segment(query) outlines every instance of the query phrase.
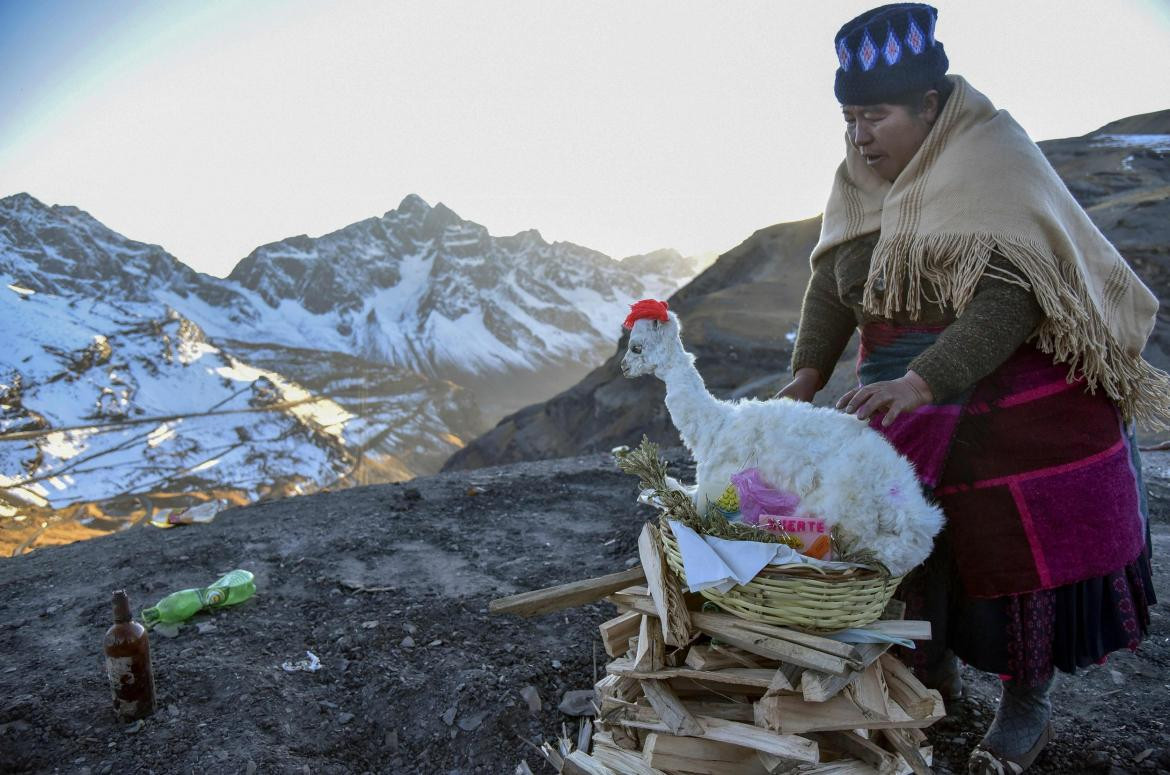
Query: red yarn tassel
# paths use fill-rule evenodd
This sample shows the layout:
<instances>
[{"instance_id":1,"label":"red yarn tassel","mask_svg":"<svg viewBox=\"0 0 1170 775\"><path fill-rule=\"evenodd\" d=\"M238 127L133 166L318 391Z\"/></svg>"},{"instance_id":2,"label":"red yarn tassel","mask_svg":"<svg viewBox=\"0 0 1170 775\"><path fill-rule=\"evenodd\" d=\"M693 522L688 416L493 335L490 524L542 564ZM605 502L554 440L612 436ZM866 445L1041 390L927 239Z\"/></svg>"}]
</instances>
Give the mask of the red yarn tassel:
<instances>
[{"instance_id":1,"label":"red yarn tassel","mask_svg":"<svg viewBox=\"0 0 1170 775\"><path fill-rule=\"evenodd\" d=\"M629 314L623 324L623 329L631 329L636 321L643 319L653 319L663 322L669 321L668 312L668 302L651 299L643 299L631 305Z\"/></svg>"}]
</instances>

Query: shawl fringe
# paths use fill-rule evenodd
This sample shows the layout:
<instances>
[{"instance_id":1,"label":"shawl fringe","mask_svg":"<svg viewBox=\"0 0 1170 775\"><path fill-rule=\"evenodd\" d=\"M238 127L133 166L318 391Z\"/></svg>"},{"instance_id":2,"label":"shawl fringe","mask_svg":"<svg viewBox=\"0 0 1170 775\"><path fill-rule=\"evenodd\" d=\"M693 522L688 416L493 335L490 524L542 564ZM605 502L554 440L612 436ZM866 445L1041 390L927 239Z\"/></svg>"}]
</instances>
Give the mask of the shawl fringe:
<instances>
[{"instance_id":1,"label":"shawl fringe","mask_svg":"<svg viewBox=\"0 0 1170 775\"><path fill-rule=\"evenodd\" d=\"M1042 243L1019 236L981 233L973 234L897 234L880 238L874 252L862 302L867 312L889 318L899 311L917 318L924 303L952 307L958 315L965 309L985 273L1032 290L1046 317L1033 335L1040 351L1053 356L1053 363L1068 364L1068 382L1083 378L1090 392L1100 389L1117 402L1126 421L1137 421L1153 430L1170 430L1170 375L1147 362L1137 353L1127 352L1115 339L1074 264L1059 260ZM993 254L1003 255L1019 272L1019 276L988 268Z\"/></svg>"}]
</instances>

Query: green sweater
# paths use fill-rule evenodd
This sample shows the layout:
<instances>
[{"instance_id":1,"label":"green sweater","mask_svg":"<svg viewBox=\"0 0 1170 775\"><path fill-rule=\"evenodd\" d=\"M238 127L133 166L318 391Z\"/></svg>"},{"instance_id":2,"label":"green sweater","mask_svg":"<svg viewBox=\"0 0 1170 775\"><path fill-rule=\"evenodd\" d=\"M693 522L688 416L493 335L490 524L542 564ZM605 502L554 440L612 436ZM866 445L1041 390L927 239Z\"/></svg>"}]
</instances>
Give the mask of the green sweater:
<instances>
[{"instance_id":1,"label":"green sweater","mask_svg":"<svg viewBox=\"0 0 1170 775\"><path fill-rule=\"evenodd\" d=\"M954 396L995 370L1031 335L1044 316L1031 290L987 274L981 279L973 297L962 314L956 317L952 309L926 304L915 323L947 326L935 342L911 362L908 368L920 375L930 388L936 402ZM862 236L839 246L817 263L804 297L791 366L793 372L808 366L818 369L824 387L855 328L882 318L863 312L861 301L877 234ZM992 256L991 265L1012 272L1011 264L1001 256ZM894 322L909 323L910 318L897 318Z\"/></svg>"}]
</instances>

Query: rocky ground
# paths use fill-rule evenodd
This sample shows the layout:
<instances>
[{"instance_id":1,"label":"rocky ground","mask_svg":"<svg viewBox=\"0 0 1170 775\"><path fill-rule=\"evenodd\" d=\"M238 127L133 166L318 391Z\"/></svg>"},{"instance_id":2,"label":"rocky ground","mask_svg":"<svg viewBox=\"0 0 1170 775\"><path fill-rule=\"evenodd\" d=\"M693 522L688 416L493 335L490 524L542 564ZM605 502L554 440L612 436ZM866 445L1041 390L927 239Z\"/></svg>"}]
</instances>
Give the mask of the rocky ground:
<instances>
[{"instance_id":1,"label":"rocky ground","mask_svg":"<svg viewBox=\"0 0 1170 775\"><path fill-rule=\"evenodd\" d=\"M0 727L0 771L19 773L511 773L521 758L547 773L525 742L551 737L568 720L556 707L565 690L590 687L604 660L595 626L613 612L602 603L530 620L488 616L488 600L497 596L622 569L634 561L638 529L647 513L635 504L633 481L615 470L606 455L445 474L402 485L375 486L260 504L223 513L211 525L159 530L141 525L106 537L0 561ZM1123 653L1059 685L1056 739L1034 769L1041 773L1170 772L1170 619L1156 607L1151 636L1136 654ZM236 566L254 571L259 592L253 600L214 615L201 615L173 636L151 635L159 710L142 724L122 725L112 715L100 648L110 619L110 591L124 586L138 609L179 588L203 585ZM939 773L957 772L994 712L995 681L966 671L972 695L931 731ZM1146 460L1155 484L1156 577L1162 601L1170 600L1165 554L1170 545L1170 454L1160 453ZM315 672L284 672L280 663L301 658L308 649L323 665ZM520 692L534 686L543 703L535 713Z\"/></svg>"}]
</instances>

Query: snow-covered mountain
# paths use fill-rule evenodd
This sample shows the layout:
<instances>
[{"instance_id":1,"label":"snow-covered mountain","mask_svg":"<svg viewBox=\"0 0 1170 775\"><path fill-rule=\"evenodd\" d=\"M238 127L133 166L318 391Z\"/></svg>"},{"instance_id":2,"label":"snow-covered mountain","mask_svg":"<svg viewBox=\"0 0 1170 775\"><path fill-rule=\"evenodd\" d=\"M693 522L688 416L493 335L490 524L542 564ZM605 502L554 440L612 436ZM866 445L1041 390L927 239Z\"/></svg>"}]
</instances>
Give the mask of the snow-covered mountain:
<instances>
[{"instance_id":1,"label":"snow-covered mountain","mask_svg":"<svg viewBox=\"0 0 1170 775\"><path fill-rule=\"evenodd\" d=\"M131 240L112 230L84 211L72 206L59 205L47 206L25 192L0 199L0 272L9 275L18 286L65 298L95 298L129 304L157 304L164 293L185 295L196 292L208 303L225 308L243 303L243 298L232 292L230 284L194 271L158 246Z\"/></svg>"},{"instance_id":2,"label":"snow-covered mountain","mask_svg":"<svg viewBox=\"0 0 1170 775\"><path fill-rule=\"evenodd\" d=\"M250 366L209 343L195 324L175 313L160 318L140 315L131 308L98 300L34 292L0 275L0 325L6 343L0 359L0 517L12 518L17 525L40 522L66 508L74 514L101 518L182 497L212 495L243 503L262 496L315 490L345 476L358 462L344 435L352 416L334 401L313 395L279 374Z\"/></svg>"},{"instance_id":3,"label":"snow-covered mountain","mask_svg":"<svg viewBox=\"0 0 1170 775\"><path fill-rule=\"evenodd\" d=\"M535 229L499 238L440 203L432 207L417 195L406 196L396 209L316 238L301 235L256 248L224 280L193 271L161 248L124 238L74 206L47 207L26 193L0 199L0 268L22 285L43 292L93 296L169 306L199 324L212 339L231 339L345 353L476 387L481 404L512 409L531 399L533 390L515 390L520 383L546 396L568 385L607 356L629 303L645 296L666 297L694 275L696 261L669 249L618 260L569 242L547 243Z\"/></svg>"},{"instance_id":4,"label":"snow-covered mountain","mask_svg":"<svg viewBox=\"0 0 1170 775\"><path fill-rule=\"evenodd\" d=\"M164 500L179 493L225 493L238 500L334 485L402 479L437 470L443 460L505 413L525 403L548 397L605 358L629 302L645 296L666 296L690 276L694 262L669 249L617 261L569 242L546 243L535 230L498 238L446 208L408 195L397 209L317 238L297 236L253 250L226 279L195 272L160 247L125 238L75 206L47 206L25 193L0 199L0 330L12 344L0 352L0 518L81 511L103 519L140 503L132 495Z\"/></svg>"},{"instance_id":5,"label":"snow-covered mountain","mask_svg":"<svg viewBox=\"0 0 1170 775\"><path fill-rule=\"evenodd\" d=\"M616 261L601 253L567 242L547 243L535 229L495 238L483 226L463 219L441 203L431 207L417 195L409 195L395 209L314 239L302 235L259 247L240 262L227 278L236 297L220 294L203 308L177 295L166 300L201 321L212 335L340 351L458 381L468 377L529 372L605 358L629 303L645 296L667 296L694 274L694 262L669 249ZM175 286L176 295L189 290L204 303L202 287L188 284ZM222 315L225 300L232 314Z\"/></svg>"}]
</instances>

